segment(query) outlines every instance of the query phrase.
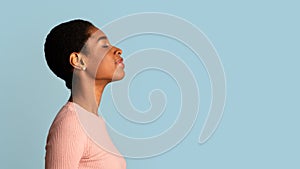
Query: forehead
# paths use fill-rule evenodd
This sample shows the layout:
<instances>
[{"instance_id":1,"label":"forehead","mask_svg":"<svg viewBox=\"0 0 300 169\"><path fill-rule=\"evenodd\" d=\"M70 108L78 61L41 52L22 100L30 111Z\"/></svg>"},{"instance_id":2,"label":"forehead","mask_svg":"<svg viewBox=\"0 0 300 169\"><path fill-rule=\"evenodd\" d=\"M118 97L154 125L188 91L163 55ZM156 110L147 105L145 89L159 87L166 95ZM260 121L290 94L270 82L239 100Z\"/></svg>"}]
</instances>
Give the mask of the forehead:
<instances>
[{"instance_id":1,"label":"forehead","mask_svg":"<svg viewBox=\"0 0 300 169\"><path fill-rule=\"evenodd\" d=\"M99 38L104 37L106 37L105 33L99 29L95 27L95 29L94 27L91 31L90 29L90 36L87 40L84 46L88 48L89 50L95 46L99 43Z\"/></svg>"},{"instance_id":2,"label":"forehead","mask_svg":"<svg viewBox=\"0 0 300 169\"><path fill-rule=\"evenodd\" d=\"M99 36L100 37L106 36L104 32L101 30L97 28L94 29L96 30L93 30L89 38L89 39L94 40L98 40Z\"/></svg>"}]
</instances>

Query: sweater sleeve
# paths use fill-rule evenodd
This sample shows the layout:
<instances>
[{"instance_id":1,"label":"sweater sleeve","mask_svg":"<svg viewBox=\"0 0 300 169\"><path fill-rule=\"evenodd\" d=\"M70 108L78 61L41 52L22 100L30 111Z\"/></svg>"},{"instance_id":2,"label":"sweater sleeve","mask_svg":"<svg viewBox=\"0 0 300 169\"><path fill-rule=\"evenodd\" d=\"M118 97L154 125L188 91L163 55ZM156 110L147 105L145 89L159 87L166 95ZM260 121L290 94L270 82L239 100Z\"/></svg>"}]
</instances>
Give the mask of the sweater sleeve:
<instances>
[{"instance_id":1,"label":"sweater sleeve","mask_svg":"<svg viewBox=\"0 0 300 169\"><path fill-rule=\"evenodd\" d=\"M53 123L50 129L48 134L46 147L45 166L46 169L74 169L78 168L79 163L82 156L84 152L84 148L87 140L87 137L82 129L78 120L75 112L66 111L59 113L64 117L57 117Z\"/></svg>"}]
</instances>

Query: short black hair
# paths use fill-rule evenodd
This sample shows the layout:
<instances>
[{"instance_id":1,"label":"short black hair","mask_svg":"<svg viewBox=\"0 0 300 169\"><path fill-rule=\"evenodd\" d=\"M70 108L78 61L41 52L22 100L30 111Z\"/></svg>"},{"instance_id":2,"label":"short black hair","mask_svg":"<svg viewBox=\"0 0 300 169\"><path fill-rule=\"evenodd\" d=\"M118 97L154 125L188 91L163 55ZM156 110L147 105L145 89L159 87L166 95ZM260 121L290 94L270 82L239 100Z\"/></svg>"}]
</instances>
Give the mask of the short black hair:
<instances>
[{"instance_id":1,"label":"short black hair","mask_svg":"<svg viewBox=\"0 0 300 169\"><path fill-rule=\"evenodd\" d=\"M55 75L59 77L65 81L67 88L72 89L73 68L69 61L70 54L74 52L84 52L83 49L87 40L91 35L91 30L95 27L91 22L79 19L76 19L62 23L54 27L47 36L44 46L44 51L46 60L49 67Z\"/></svg>"}]
</instances>

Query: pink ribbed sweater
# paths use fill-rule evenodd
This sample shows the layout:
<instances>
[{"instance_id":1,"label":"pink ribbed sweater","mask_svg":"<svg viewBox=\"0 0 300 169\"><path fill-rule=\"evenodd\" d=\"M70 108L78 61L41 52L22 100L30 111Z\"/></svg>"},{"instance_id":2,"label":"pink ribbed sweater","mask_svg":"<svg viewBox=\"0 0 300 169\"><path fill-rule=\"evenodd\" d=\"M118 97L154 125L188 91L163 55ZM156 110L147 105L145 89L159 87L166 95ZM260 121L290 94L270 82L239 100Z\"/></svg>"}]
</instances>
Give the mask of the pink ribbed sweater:
<instances>
[{"instance_id":1,"label":"pink ribbed sweater","mask_svg":"<svg viewBox=\"0 0 300 169\"><path fill-rule=\"evenodd\" d=\"M126 162L122 156L118 156L105 150L101 145L108 145L113 149L115 148L112 143L106 130L105 123L103 119L99 116L97 116L85 110L76 103L67 102L57 115L54 120L51 126L48 134L46 147L45 166L46 169L126 169ZM91 130L89 130L86 124L94 124L98 127ZM112 152L118 152L116 149ZM99 143L103 141L106 143ZM84 123L85 120L88 123Z\"/></svg>"}]
</instances>

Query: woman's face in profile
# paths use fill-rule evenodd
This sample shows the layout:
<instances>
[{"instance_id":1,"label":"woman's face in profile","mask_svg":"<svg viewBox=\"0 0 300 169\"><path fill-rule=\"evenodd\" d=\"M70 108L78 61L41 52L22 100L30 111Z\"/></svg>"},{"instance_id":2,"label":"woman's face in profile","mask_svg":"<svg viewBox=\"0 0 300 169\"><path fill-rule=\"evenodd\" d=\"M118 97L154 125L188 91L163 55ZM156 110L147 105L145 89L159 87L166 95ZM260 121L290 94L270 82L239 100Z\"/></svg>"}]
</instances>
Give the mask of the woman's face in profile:
<instances>
[{"instance_id":1,"label":"woman's face in profile","mask_svg":"<svg viewBox=\"0 0 300 169\"><path fill-rule=\"evenodd\" d=\"M108 39L104 33L99 29L97 28L93 28L92 32L93 32L87 41L85 45L85 49L87 52L85 59L84 59L87 65L87 69L86 70L89 75L95 78L95 80L105 80L112 81L119 80L123 78L125 74L124 69L123 58L121 57L122 51L122 50L116 47L111 45Z\"/></svg>"}]
</instances>

